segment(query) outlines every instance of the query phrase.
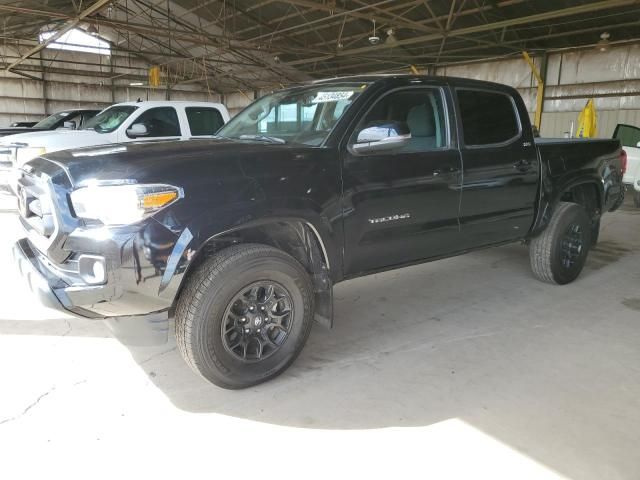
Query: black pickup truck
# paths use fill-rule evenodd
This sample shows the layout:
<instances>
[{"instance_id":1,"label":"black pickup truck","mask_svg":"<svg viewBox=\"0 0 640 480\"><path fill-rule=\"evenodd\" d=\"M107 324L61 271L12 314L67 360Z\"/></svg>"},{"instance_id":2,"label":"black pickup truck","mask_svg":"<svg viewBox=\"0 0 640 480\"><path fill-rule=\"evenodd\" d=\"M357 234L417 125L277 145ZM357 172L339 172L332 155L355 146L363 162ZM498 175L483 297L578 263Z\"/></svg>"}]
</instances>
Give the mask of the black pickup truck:
<instances>
[{"instance_id":1,"label":"black pickup truck","mask_svg":"<svg viewBox=\"0 0 640 480\"><path fill-rule=\"evenodd\" d=\"M243 388L275 377L291 364L304 345L314 319L329 327L332 323L332 286L342 280L512 242L528 242L534 277L559 285L573 281L583 268L590 246L597 241L602 213L618 208L623 200L622 178L626 159L617 140L535 140L523 100L512 87L455 78L411 76L367 76L327 80L279 91L261 98L237 115L213 139L113 145L59 152L34 159L25 165L19 183L20 218L28 236L17 243L13 253L33 288L47 302L83 317L108 319L120 329L145 324L166 335L170 318L175 318L177 346L188 364L207 380L226 388Z\"/></svg>"}]
</instances>

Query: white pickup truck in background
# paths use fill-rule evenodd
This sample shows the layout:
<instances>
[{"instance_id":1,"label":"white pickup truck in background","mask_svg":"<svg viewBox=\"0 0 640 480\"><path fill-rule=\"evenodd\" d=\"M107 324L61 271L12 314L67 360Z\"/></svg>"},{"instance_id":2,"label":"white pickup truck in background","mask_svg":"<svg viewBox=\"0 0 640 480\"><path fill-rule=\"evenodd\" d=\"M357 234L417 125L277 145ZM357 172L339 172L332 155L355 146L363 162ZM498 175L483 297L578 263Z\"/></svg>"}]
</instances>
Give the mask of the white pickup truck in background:
<instances>
[{"instance_id":1,"label":"white pickup truck in background","mask_svg":"<svg viewBox=\"0 0 640 480\"><path fill-rule=\"evenodd\" d=\"M623 182L633 193L634 205L640 209L640 127L624 124L617 124L612 138L619 139L627 155L627 167L626 172L623 178Z\"/></svg>"},{"instance_id":2,"label":"white pickup truck in background","mask_svg":"<svg viewBox=\"0 0 640 480\"><path fill-rule=\"evenodd\" d=\"M18 169L26 162L45 153L82 147L144 140L177 139L186 139L194 137L213 136L229 119L229 114L225 106L219 103L170 101L122 102L107 108L90 120L79 130L61 130L16 134L0 139L0 165L10 166L7 182L15 193L14 178Z\"/></svg>"}]
</instances>

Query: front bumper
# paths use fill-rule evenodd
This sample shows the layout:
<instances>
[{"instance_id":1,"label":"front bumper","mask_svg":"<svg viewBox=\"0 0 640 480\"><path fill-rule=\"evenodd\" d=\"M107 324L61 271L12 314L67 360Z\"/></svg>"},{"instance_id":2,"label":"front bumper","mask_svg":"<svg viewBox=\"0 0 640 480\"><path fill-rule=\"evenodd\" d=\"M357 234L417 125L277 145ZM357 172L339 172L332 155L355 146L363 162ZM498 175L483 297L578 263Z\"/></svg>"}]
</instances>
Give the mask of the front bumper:
<instances>
[{"instance_id":1,"label":"front bumper","mask_svg":"<svg viewBox=\"0 0 640 480\"><path fill-rule=\"evenodd\" d=\"M63 306L60 300L54 293L49 279L44 271L40 269L33 250L26 239L21 239L13 245L12 254L21 275L25 280L30 290L40 301L44 305L51 308L62 310Z\"/></svg>"},{"instance_id":2,"label":"front bumper","mask_svg":"<svg viewBox=\"0 0 640 480\"><path fill-rule=\"evenodd\" d=\"M116 337L125 343L133 345L158 345L166 342L168 333L168 310L138 315L117 315L118 310L124 308L120 303L110 304L109 299L113 297L113 288L107 285L91 286L70 286L54 274L46 264L46 259L35 249L30 244L26 238L15 243L12 253L21 275L25 280L30 290L40 301L45 306L86 318L106 320ZM107 311L112 311L115 315L108 315L98 305L104 305Z\"/></svg>"}]
</instances>

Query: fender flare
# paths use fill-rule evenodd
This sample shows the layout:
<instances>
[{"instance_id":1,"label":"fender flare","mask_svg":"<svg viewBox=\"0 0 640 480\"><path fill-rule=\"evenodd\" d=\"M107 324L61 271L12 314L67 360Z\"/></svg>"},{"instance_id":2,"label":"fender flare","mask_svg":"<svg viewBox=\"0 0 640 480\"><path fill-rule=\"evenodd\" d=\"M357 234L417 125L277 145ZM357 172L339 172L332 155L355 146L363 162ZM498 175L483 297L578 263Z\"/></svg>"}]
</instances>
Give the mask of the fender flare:
<instances>
[{"instance_id":1,"label":"fender flare","mask_svg":"<svg viewBox=\"0 0 640 480\"><path fill-rule=\"evenodd\" d=\"M593 173L588 175L582 175L576 178L571 178L566 181L561 180L555 183L550 190L552 192L547 191L546 195L543 193L540 204L540 210L537 216L536 222L528 237L534 237L541 233L547 227L556 208L560 202L563 194L569 190L582 185L592 185L596 188L598 199L597 199L599 211L602 211L605 204L605 194L602 179Z\"/></svg>"},{"instance_id":2,"label":"fender flare","mask_svg":"<svg viewBox=\"0 0 640 480\"><path fill-rule=\"evenodd\" d=\"M183 229L168 259L166 268L161 279L159 288L158 295L165 298L175 300L184 283L197 261L203 254L208 245L220 238L231 236L235 232L281 223L304 225L313 236L317 243L328 274L338 277L341 273L341 266L335 245L331 244L329 239L331 233L327 225L323 224L318 216L315 222L308 218L289 216L274 216L253 219L241 224L222 226L213 224L192 224Z\"/></svg>"}]
</instances>

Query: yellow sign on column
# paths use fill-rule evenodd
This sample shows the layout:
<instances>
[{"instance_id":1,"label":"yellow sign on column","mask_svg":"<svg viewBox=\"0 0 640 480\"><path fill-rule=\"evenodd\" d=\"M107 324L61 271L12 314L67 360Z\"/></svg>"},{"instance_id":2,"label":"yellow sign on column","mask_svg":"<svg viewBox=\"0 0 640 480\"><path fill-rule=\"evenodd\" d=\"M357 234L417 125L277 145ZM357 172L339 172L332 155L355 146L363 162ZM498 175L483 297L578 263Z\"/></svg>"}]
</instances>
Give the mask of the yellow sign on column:
<instances>
[{"instance_id":1,"label":"yellow sign on column","mask_svg":"<svg viewBox=\"0 0 640 480\"><path fill-rule=\"evenodd\" d=\"M159 87L160 85L160 67L158 66L152 66L149 70L149 85L152 87Z\"/></svg>"}]
</instances>

